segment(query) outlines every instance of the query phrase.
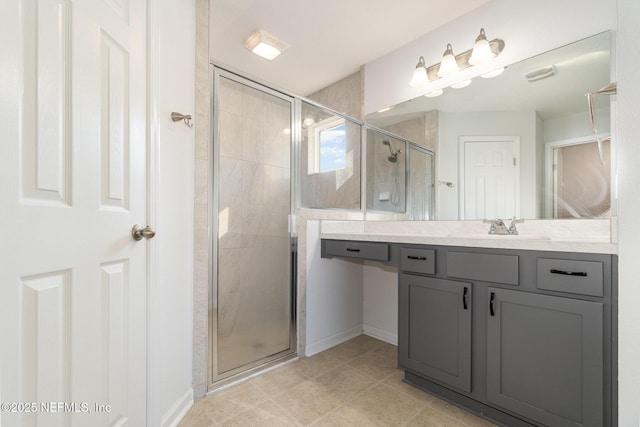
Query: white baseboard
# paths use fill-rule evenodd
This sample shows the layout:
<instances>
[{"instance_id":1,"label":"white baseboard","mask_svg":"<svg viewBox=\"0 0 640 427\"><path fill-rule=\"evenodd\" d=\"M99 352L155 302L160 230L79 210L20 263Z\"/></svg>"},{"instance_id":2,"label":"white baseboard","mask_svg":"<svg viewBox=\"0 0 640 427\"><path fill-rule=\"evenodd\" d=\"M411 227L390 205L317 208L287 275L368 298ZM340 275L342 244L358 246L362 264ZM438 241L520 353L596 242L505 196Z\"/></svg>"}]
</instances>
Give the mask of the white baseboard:
<instances>
[{"instance_id":1,"label":"white baseboard","mask_svg":"<svg viewBox=\"0 0 640 427\"><path fill-rule=\"evenodd\" d=\"M309 357L342 343L358 336L363 333L362 325L358 325L358 326L342 332L309 344L305 348L305 356Z\"/></svg>"},{"instance_id":2,"label":"white baseboard","mask_svg":"<svg viewBox=\"0 0 640 427\"><path fill-rule=\"evenodd\" d=\"M179 423L184 417L192 406L194 402L193 389L189 388L186 393L173 404L169 410L165 413L161 419L161 427L177 427Z\"/></svg>"},{"instance_id":3,"label":"white baseboard","mask_svg":"<svg viewBox=\"0 0 640 427\"><path fill-rule=\"evenodd\" d=\"M398 338L396 334L380 329L367 325L363 325L364 334L397 346L398 344Z\"/></svg>"}]
</instances>

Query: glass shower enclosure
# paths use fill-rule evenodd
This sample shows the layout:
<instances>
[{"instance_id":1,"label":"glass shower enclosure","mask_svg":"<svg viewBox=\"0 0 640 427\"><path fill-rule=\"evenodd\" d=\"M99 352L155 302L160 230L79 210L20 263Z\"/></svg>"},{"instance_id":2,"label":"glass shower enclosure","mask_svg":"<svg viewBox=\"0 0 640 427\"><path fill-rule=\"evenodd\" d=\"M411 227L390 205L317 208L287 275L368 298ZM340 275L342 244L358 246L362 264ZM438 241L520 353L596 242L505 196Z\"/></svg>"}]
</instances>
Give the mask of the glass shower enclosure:
<instances>
[{"instance_id":1,"label":"glass shower enclosure","mask_svg":"<svg viewBox=\"0 0 640 427\"><path fill-rule=\"evenodd\" d=\"M213 169L211 188L212 199L210 217L212 263L211 267L209 307L209 389L216 388L251 372L295 355L294 278L293 236L289 228L289 219L293 208L292 171L293 98L221 69L214 68L213 119L211 165Z\"/></svg>"},{"instance_id":2,"label":"glass shower enclosure","mask_svg":"<svg viewBox=\"0 0 640 427\"><path fill-rule=\"evenodd\" d=\"M366 212L396 214L400 218L410 220L434 220L434 215L435 188L434 183L435 170L434 153L425 147L388 131L370 126L366 126Z\"/></svg>"}]
</instances>

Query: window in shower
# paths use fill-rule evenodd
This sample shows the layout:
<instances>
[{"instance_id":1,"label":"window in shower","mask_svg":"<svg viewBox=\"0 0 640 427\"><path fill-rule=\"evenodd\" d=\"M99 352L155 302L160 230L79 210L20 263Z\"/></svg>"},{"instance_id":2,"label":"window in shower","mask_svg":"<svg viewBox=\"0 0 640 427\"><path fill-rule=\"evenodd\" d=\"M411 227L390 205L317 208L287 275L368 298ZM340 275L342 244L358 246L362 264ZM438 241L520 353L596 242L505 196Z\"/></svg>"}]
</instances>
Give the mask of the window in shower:
<instances>
[{"instance_id":1,"label":"window in shower","mask_svg":"<svg viewBox=\"0 0 640 427\"><path fill-rule=\"evenodd\" d=\"M316 123L310 124L307 129L308 138L310 147L309 152L309 161L308 174L321 173L333 171L346 168L347 157L346 128L345 120L342 118L331 117Z\"/></svg>"},{"instance_id":2,"label":"window in shower","mask_svg":"<svg viewBox=\"0 0 640 427\"><path fill-rule=\"evenodd\" d=\"M314 104L301 101L300 108L301 114L300 169L298 173L302 207L317 208L361 209L361 186L360 164L361 160L361 124L355 120Z\"/></svg>"}]
</instances>

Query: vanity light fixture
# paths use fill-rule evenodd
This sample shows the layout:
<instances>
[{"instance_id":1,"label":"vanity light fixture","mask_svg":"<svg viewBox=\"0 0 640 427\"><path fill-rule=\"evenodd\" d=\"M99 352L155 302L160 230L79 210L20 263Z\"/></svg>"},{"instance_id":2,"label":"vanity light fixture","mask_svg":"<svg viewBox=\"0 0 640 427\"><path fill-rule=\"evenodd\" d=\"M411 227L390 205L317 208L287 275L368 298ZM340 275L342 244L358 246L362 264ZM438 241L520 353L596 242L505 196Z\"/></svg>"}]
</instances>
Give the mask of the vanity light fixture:
<instances>
[{"instance_id":1,"label":"vanity light fixture","mask_svg":"<svg viewBox=\"0 0 640 427\"><path fill-rule=\"evenodd\" d=\"M451 44L447 44L447 48L443 54L442 61L438 69L437 75L440 77L445 77L459 71L459 67L456 61L456 57L454 56Z\"/></svg>"},{"instance_id":2,"label":"vanity light fixture","mask_svg":"<svg viewBox=\"0 0 640 427\"><path fill-rule=\"evenodd\" d=\"M279 56L282 52L288 48L288 45L274 36L259 28L258 30L254 31L244 43L245 47L253 53L268 60L272 60Z\"/></svg>"},{"instance_id":3,"label":"vanity light fixture","mask_svg":"<svg viewBox=\"0 0 640 427\"><path fill-rule=\"evenodd\" d=\"M492 51L489 43L486 37L484 28L481 28L479 36L476 39L472 53L468 61L472 65L480 65L488 62L497 55Z\"/></svg>"},{"instance_id":4,"label":"vanity light fixture","mask_svg":"<svg viewBox=\"0 0 640 427\"><path fill-rule=\"evenodd\" d=\"M420 87L425 85L429 83L429 80L425 63L424 59L421 55L418 62L416 66L411 80L409 84L413 87Z\"/></svg>"},{"instance_id":5,"label":"vanity light fixture","mask_svg":"<svg viewBox=\"0 0 640 427\"><path fill-rule=\"evenodd\" d=\"M441 61L443 62L426 67L424 57L420 56L417 64L414 70L412 78L409 84L413 87L422 87L440 78L450 76L461 70L468 68L475 65L483 65L500 54L503 50L505 46L505 42L500 39L487 40L484 28L480 28L480 34L476 39L473 49L454 55L452 45L448 44ZM492 77L500 74L502 70L498 69L484 74L483 77ZM462 87L463 83L469 84L465 81L455 85Z\"/></svg>"}]
</instances>

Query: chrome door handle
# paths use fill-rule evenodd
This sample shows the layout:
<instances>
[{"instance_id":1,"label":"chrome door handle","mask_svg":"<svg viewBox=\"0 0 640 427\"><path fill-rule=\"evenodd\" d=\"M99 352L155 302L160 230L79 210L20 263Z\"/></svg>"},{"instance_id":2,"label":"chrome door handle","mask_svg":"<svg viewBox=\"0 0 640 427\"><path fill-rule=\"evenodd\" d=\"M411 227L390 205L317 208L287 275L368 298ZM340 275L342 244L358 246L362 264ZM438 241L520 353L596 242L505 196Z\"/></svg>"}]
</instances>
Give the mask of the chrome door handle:
<instances>
[{"instance_id":1,"label":"chrome door handle","mask_svg":"<svg viewBox=\"0 0 640 427\"><path fill-rule=\"evenodd\" d=\"M144 227L144 229L141 225L137 224L132 227L131 234L132 238L136 241L142 240L142 238L149 239L153 238L155 236L156 232L149 226Z\"/></svg>"}]
</instances>

